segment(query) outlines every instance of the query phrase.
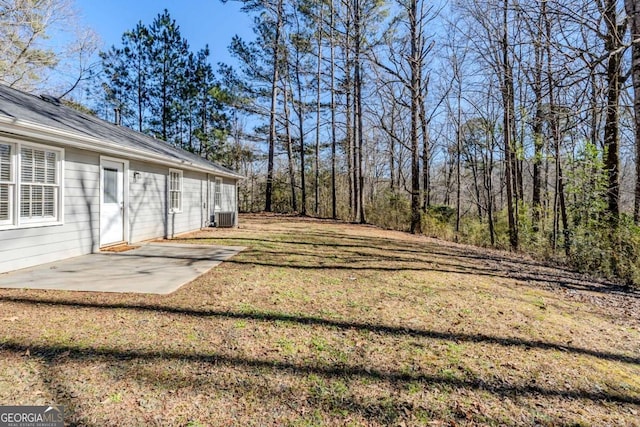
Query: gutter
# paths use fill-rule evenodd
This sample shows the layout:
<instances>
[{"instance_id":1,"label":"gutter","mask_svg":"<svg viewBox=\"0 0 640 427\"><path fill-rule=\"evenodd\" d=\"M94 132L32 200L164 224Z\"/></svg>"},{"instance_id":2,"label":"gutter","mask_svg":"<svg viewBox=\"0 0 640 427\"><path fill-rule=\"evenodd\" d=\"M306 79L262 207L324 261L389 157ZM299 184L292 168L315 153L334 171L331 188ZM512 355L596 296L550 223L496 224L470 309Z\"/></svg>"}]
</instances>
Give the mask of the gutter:
<instances>
[{"instance_id":1,"label":"gutter","mask_svg":"<svg viewBox=\"0 0 640 427\"><path fill-rule=\"evenodd\" d=\"M21 120L0 115L0 132L4 132L18 136L42 141L46 141L81 149L93 151L100 153L118 156L125 154L131 159L156 163L168 166L179 167L190 170L238 180L245 178L242 175L206 168L185 160L168 161L165 156L134 148L126 147L96 138L82 135Z\"/></svg>"}]
</instances>

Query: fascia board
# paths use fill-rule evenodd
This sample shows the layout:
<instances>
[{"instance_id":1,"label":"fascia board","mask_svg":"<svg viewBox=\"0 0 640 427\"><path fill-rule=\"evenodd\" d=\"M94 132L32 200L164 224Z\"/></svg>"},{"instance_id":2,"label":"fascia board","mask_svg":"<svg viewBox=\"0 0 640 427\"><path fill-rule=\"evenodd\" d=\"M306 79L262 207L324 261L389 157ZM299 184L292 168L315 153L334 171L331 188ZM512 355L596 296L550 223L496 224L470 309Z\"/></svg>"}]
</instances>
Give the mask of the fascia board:
<instances>
[{"instance_id":1,"label":"fascia board","mask_svg":"<svg viewBox=\"0 0 640 427\"><path fill-rule=\"evenodd\" d=\"M131 159L142 161L151 161L155 163L201 172L238 180L245 178L241 175L228 173L214 169L204 168L184 160L176 161L167 160L164 156L145 151L123 146L107 141L74 133L4 116L0 116L0 132L4 132L27 138L51 142L76 148L99 152L99 153L120 156L126 154Z\"/></svg>"}]
</instances>

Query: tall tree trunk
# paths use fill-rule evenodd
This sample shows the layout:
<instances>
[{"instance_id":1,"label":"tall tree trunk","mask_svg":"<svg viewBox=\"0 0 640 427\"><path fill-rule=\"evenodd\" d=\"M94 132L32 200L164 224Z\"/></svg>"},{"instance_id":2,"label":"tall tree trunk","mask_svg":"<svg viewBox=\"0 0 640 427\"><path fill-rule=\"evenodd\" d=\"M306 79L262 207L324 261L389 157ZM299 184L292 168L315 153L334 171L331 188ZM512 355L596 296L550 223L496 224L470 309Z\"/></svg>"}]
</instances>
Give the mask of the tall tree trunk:
<instances>
[{"instance_id":1,"label":"tall tree trunk","mask_svg":"<svg viewBox=\"0 0 640 427\"><path fill-rule=\"evenodd\" d=\"M354 178L355 189L356 221L362 223L366 223L364 208L363 173L362 168L363 152L363 125L362 102L361 60L361 46L362 42L361 31L361 11L360 0L354 0L354 133L355 155L354 159L355 167L355 180Z\"/></svg>"},{"instance_id":2,"label":"tall tree trunk","mask_svg":"<svg viewBox=\"0 0 640 427\"><path fill-rule=\"evenodd\" d=\"M637 0L625 0L625 6L630 25L632 58L631 69L632 82L634 91L633 100L634 122L634 137L636 153L635 167L636 173L636 178L634 196L634 205L633 216L635 224L640 224L640 2Z\"/></svg>"},{"instance_id":3,"label":"tall tree trunk","mask_svg":"<svg viewBox=\"0 0 640 427\"><path fill-rule=\"evenodd\" d=\"M513 89L513 74L510 62L509 53L508 12L509 0L504 0L503 13L503 32L501 44L502 54L502 77L503 115L503 129L505 173L506 195L506 200L508 215L509 239L511 250L518 250L518 232L516 219L514 191L515 185L513 166L514 158L515 158L512 147L512 138L514 114Z\"/></svg>"},{"instance_id":4,"label":"tall tree trunk","mask_svg":"<svg viewBox=\"0 0 640 427\"><path fill-rule=\"evenodd\" d=\"M617 224L619 216L619 101L621 89L621 78L622 42L623 32L617 21L617 0L606 0L603 13L607 31L605 38L605 49L608 55L608 59L606 76L607 82L607 107L604 132L605 162L605 170L607 174L607 196L608 210L612 223Z\"/></svg>"},{"instance_id":5,"label":"tall tree trunk","mask_svg":"<svg viewBox=\"0 0 640 427\"><path fill-rule=\"evenodd\" d=\"M559 212L562 222L564 238L564 245L566 257L570 256L570 248L571 244L570 239L567 213L564 190L563 174L561 160L560 144L562 139L558 114L558 109L555 103L555 96L556 84L553 76L551 50L551 46L549 42L546 44L547 62L547 82L549 93L549 114L551 131L551 135L555 150L556 180L554 202L554 235L553 248L555 251L558 231L558 202L559 204ZM551 39L551 23L546 14L546 8L543 9L547 42Z\"/></svg>"},{"instance_id":6,"label":"tall tree trunk","mask_svg":"<svg viewBox=\"0 0 640 427\"><path fill-rule=\"evenodd\" d=\"M569 239L569 232L565 196L564 192L563 171L561 161L561 157L560 144L561 138L558 119L557 115L555 111L556 108L552 90L550 94L551 122L552 136L555 152L555 173L556 177L555 184L554 211L553 249L556 249L559 232L559 221L562 221L563 232L564 240L563 239L566 257L570 256L570 249L571 243Z\"/></svg>"},{"instance_id":7,"label":"tall tree trunk","mask_svg":"<svg viewBox=\"0 0 640 427\"><path fill-rule=\"evenodd\" d=\"M544 51L542 47L543 41L543 29L541 21L547 17L546 11L547 1L540 2L541 10L537 28L538 32L536 41L534 43L534 50L535 62L533 80L533 89L536 109L533 124L534 153L533 162L532 204L532 226L535 233L539 231L541 215L541 195L542 181L541 176L542 156L542 152L544 144L543 129L543 105L542 82L543 54ZM546 40L548 45L551 40Z\"/></svg>"},{"instance_id":8,"label":"tall tree trunk","mask_svg":"<svg viewBox=\"0 0 640 427\"><path fill-rule=\"evenodd\" d=\"M163 50L164 54L163 64L162 83L162 89L161 87L162 95L162 140L167 141L168 136L168 132L167 130L169 118L168 117L168 83L169 85L168 70L167 49L166 44L168 43L165 39L165 46Z\"/></svg>"},{"instance_id":9,"label":"tall tree trunk","mask_svg":"<svg viewBox=\"0 0 640 427\"><path fill-rule=\"evenodd\" d=\"M390 181L390 189L393 194L396 189L396 170L395 172L396 165L395 156L396 146L394 138L389 138L389 159Z\"/></svg>"},{"instance_id":10,"label":"tall tree trunk","mask_svg":"<svg viewBox=\"0 0 640 427\"><path fill-rule=\"evenodd\" d=\"M599 125L598 127L599 120L598 95L596 73L592 72L590 78L590 85L591 89L590 104L591 115L590 132L591 143L597 146L599 138Z\"/></svg>"},{"instance_id":11,"label":"tall tree trunk","mask_svg":"<svg viewBox=\"0 0 640 427\"><path fill-rule=\"evenodd\" d=\"M462 97L462 86L461 77L458 59L454 57L455 64L454 65L454 74L458 84L457 98L456 133L456 225L455 223L456 241L458 238L458 234L460 229L461 209L461 167L462 123L461 101Z\"/></svg>"},{"instance_id":12,"label":"tall tree trunk","mask_svg":"<svg viewBox=\"0 0 640 427\"><path fill-rule=\"evenodd\" d=\"M268 157L267 178L265 196L265 212L272 212L273 175L274 171L274 159L275 145L277 137L276 120L277 95L278 89L278 77L280 61L280 42L282 25L283 5L283 0L279 0L277 7L276 27L275 29L273 51L273 63L271 93L271 100L269 129L268 152Z\"/></svg>"},{"instance_id":13,"label":"tall tree trunk","mask_svg":"<svg viewBox=\"0 0 640 427\"><path fill-rule=\"evenodd\" d=\"M322 57L323 9L323 4L321 2L319 6L320 9L317 24L317 62L317 72L316 76L317 80L316 103L316 124L315 159L314 170L315 168L314 184L315 194L314 212L317 217L319 215L320 195L320 187L319 170L320 164L319 160L320 152L320 143L321 97L321 83Z\"/></svg>"},{"instance_id":14,"label":"tall tree trunk","mask_svg":"<svg viewBox=\"0 0 640 427\"><path fill-rule=\"evenodd\" d=\"M495 246L495 239L494 210L493 182L492 178L493 170L493 148L494 146L493 141L490 147L488 147L488 152L485 158L484 179L484 184L486 192L487 202L487 215L490 238L491 245ZM493 135L487 132L487 142L493 139Z\"/></svg>"},{"instance_id":15,"label":"tall tree trunk","mask_svg":"<svg viewBox=\"0 0 640 427\"><path fill-rule=\"evenodd\" d=\"M336 117L335 112L336 108L335 95L335 69L334 36L334 0L330 0L330 59L331 63L330 67L330 84L331 106L331 170L332 218L337 220L337 205L336 182Z\"/></svg>"},{"instance_id":16,"label":"tall tree trunk","mask_svg":"<svg viewBox=\"0 0 640 427\"><path fill-rule=\"evenodd\" d=\"M346 144L347 170L349 193L349 203L351 220L355 220L356 216L356 196L355 187L356 189L355 179L356 175L355 170L355 158L353 114L353 90L352 70L351 45L352 13L351 0L345 0L346 14L344 45L345 65L345 78L344 82L345 100L345 134Z\"/></svg>"},{"instance_id":17,"label":"tall tree trunk","mask_svg":"<svg viewBox=\"0 0 640 427\"><path fill-rule=\"evenodd\" d=\"M420 118L422 130L422 167L423 203L422 210L426 213L431 203L431 188L430 165L430 157L431 151L429 137L429 132L425 107L425 98L423 94L421 94L420 105Z\"/></svg>"},{"instance_id":18,"label":"tall tree trunk","mask_svg":"<svg viewBox=\"0 0 640 427\"><path fill-rule=\"evenodd\" d=\"M138 122L138 131L143 133L143 117L144 105L143 94L145 90L143 87L143 83L142 72L143 66L142 53L139 48L137 54L138 58L137 81L137 106L138 112L137 116Z\"/></svg>"},{"instance_id":19,"label":"tall tree trunk","mask_svg":"<svg viewBox=\"0 0 640 427\"><path fill-rule=\"evenodd\" d=\"M287 82L283 82L283 101L285 118L284 116L286 137L288 168L291 193L291 205L294 212L298 212L297 201L294 158L293 155L293 143L291 133L289 99L287 88Z\"/></svg>"},{"instance_id":20,"label":"tall tree trunk","mask_svg":"<svg viewBox=\"0 0 640 427\"><path fill-rule=\"evenodd\" d=\"M419 55L419 45L418 22L417 12L418 14L417 0L410 0L409 18L410 32L410 47L411 93L411 126L410 130L411 152L411 219L410 230L412 234L421 233L420 186L420 163L418 129L419 113L419 102L421 98L420 77L421 63Z\"/></svg>"},{"instance_id":21,"label":"tall tree trunk","mask_svg":"<svg viewBox=\"0 0 640 427\"><path fill-rule=\"evenodd\" d=\"M299 52L296 52L296 56L295 71L298 99L296 103L298 106L297 111L300 146L300 157L301 203L301 215L306 216L307 214L307 204L306 177L305 148L304 125L304 106L302 90L301 68Z\"/></svg>"},{"instance_id":22,"label":"tall tree trunk","mask_svg":"<svg viewBox=\"0 0 640 427\"><path fill-rule=\"evenodd\" d=\"M445 193L443 203L445 205L450 205L451 186L454 168L455 166L455 159L451 153L449 153L450 158L447 159L444 166L445 170Z\"/></svg>"}]
</instances>

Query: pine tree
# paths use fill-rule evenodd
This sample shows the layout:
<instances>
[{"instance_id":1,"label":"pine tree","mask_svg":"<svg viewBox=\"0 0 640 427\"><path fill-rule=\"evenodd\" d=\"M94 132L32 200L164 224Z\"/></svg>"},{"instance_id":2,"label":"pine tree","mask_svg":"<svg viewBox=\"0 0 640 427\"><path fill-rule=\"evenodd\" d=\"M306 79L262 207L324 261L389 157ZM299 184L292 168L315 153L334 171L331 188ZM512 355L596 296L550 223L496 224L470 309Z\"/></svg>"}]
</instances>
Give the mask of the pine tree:
<instances>
[{"instance_id":1,"label":"pine tree","mask_svg":"<svg viewBox=\"0 0 640 427\"><path fill-rule=\"evenodd\" d=\"M100 53L103 68L105 96L107 103L121 112L124 123L140 131L149 133L190 151L215 160L225 159L224 143L229 131L229 123L222 100L225 96L216 79L210 61L210 52L208 47L196 52L190 52L187 40L182 37L178 26L165 9L148 27L139 22L133 30L125 32L122 37L122 47L112 47L106 52Z\"/></svg>"}]
</instances>

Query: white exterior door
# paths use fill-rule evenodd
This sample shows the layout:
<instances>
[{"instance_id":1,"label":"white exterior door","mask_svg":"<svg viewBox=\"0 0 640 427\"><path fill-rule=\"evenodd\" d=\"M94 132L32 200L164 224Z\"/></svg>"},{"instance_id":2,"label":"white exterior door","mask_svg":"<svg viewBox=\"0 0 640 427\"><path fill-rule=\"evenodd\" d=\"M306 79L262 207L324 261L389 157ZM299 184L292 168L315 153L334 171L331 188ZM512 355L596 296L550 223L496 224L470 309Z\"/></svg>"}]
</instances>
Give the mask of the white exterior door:
<instances>
[{"instance_id":1,"label":"white exterior door","mask_svg":"<svg viewBox=\"0 0 640 427\"><path fill-rule=\"evenodd\" d=\"M100 204L100 245L102 246L123 241L124 237L124 163L104 160L101 163L101 181Z\"/></svg>"}]
</instances>

